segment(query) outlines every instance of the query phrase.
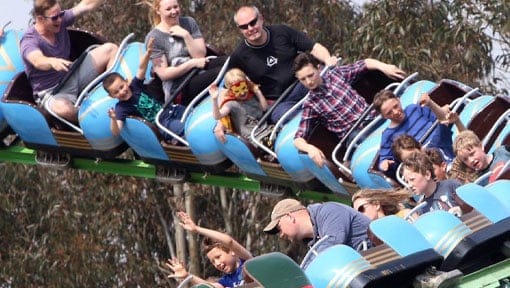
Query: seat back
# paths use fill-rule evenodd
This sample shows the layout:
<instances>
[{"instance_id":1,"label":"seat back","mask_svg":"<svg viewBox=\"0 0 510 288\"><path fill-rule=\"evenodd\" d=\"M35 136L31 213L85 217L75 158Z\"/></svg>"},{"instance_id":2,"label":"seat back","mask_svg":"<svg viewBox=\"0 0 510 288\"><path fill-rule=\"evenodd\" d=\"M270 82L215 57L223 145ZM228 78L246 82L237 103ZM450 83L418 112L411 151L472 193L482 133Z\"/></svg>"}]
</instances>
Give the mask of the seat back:
<instances>
[{"instance_id":1,"label":"seat back","mask_svg":"<svg viewBox=\"0 0 510 288\"><path fill-rule=\"evenodd\" d=\"M370 70L361 77L355 81L352 86L369 104L373 102L373 99L376 93L383 89L395 81L387 76L379 70Z\"/></svg>"},{"instance_id":2,"label":"seat back","mask_svg":"<svg viewBox=\"0 0 510 288\"><path fill-rule=\"evenodd\" d=\"M271 288L292 287L298 288L313 287L302 269L289 257L279 252L274 252L252 258L246 261L243 268L244 273L250 278L261 285L266 288Z\"/></svg>"},{"instance_id":3,"label":"seat back","mask_svg":"<svg viewBox=\"0 0 510 288\"><path fill-rule=\"evenodd\" d=\"M439 253L446 259L449 255L462 240L468 235L472 233L472 230L467 227L461 220L452 214L442 210L438 210L423 214L414 223L414 225L425 238L434 248Z\"/></svg>"},{"instance_id":4,"label":"seat back","mask_svg":"<svg viewBox=\"0 0 510 288\"><path fill-rule=\"evenodd\" d=\"M501 97L494 97L492 102L485 106L484 109L474 116L469 124L466 128L473 131L480 139L485 139L489 132L493 126L497 121L506 111L510 109L510 101L505 98ZM485 143L486 152L493 145L494 139L488 139ZM499 131L495 131L494 135L499 135Z\"/></svg>"},{"instance_id":5,"label":"seat back","mask_svg":"<svg viewBox=\"0 0 510 288\"><path fill-rule=\"evenodd\" d=\"M3 95L10 81L15 75L24 70L23 62L21 55L19 42L23 34L21 31L7 30L4 34L2 38L0 38L0 96Z\"/></svg>"},{"instance_id":6,"label":"seat back","mask_svg":"<svg viewBox=\"0 0 510 288\"><path fill-rule=\"evenodd\" d=\"M457 195L465 202L477 210L483 215L488 218L491 222L495 223L506 218L510 216L510 211L506 206L501 203L499 199L483 187L477 184L469 183L464 185L457 188L456 191Z\"/></svg>"},{"instance_id":7,"label":"seat back","mask_svg":"<svg viewBox=\"0 0 510 288\"><path fill-rule=\"evenodd\" d=\"M343 245L335 245L320 252L320 254L315 257L305 270L305 273L310 280L313 287L348 287L354 278L363 272L374 268L371 264L362 257L359 253L349 246Z\"/></svg>"},{"instance_id":8,"label":"seat back","mask_svg":"<svg viewBox=\"0 0 510 288\"><path fill-rule=\"evenodd\" d=\"M33 98L33 91L31 87L30 83L25 72L20 72L15 75L11 81L11 84L7 88L2 98L2 102L24 102L29 103L35 105L35 102Z\"/></svg>"},{"instance_id":9,"label":"seat back","mask_svg":"<svg viewBox=\"0 0 510 288\"><path fill-rule=\"evenodd\" d=\"M98 44L102 44L106 42L105 38L99 35L82 29L70 28L68 30L71 43L71 50L70 59L73 60L78 58L89 46Z\"/></svg>"},{"instance_id":10,"label":"seat back","mask_svg":"<svg viewBox=\"0 0 510 288\"><path fill-rule=\"evenodd\" d=\"M376 237L396 251L402 258L411 254L433 248L432 246L416 228L410 223L399 217L394 215L390 215L376 220L370 223L370 228ZM402 237L402 235L406 235L406 237Z\"/></svg>"},{"instance_id":11,"label":"seat back","mask_svg":"<svg viewBox=\"0 0 510 288\"><path fill-rule=\"evenodd\" d=\"M498 200L500 204L504 206L509 212L510 210L510 180L506 179L500 179L486 186L485 189L493 196Z\"/></svg>"}]
</instances>

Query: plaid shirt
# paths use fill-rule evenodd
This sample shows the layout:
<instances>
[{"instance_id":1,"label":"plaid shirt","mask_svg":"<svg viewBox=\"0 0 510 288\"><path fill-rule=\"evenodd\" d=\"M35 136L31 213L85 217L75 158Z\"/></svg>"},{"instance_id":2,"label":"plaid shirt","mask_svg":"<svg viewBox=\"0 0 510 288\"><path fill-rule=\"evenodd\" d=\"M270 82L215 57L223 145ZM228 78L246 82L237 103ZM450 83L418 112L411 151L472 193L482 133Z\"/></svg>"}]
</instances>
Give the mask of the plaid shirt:
<instances>
[{"instance_id":1,"label":"plaid shirt","mask_svg":"<svg viewBox=\"0 0 510 288\"><path fill-rule=\"evenodd\" d=\"M363 97L354 90L351 85L357 80L358 76L367 71L366 65L364 60L360 60L353 64L341 66L330 67L325 73L322 78L323 82L317 89L310 90L308 98L304 101L302 117L299 127L294 138L307 138L308 134L316 123L320 123L330 131L336 134L339 138L343 137L369 106ZM371 119L377 114L374 110L370 115Z\"/></svg>"}]
</instances>

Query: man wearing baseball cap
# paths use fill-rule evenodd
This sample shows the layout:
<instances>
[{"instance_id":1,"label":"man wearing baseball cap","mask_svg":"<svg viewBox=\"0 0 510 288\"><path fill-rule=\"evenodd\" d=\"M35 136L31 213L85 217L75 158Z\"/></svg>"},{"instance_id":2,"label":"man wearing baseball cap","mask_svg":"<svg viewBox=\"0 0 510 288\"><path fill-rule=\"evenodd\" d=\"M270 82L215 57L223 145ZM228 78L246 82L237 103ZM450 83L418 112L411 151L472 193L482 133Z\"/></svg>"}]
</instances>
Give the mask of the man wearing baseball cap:
<instances>
[{"instance_id":1,"label":"man wearing baseball cap","mask_svg":"<svg viewBox=\"0 0 510 288\"><path fill-rule=\"evenodd\" d=\"M319 252L331 246L339 244L344 244L357 249L364 241L370 245L367 235L367 232L370 221L366 216L343 204L334 202L317 203L304 206L297 200L288 198L280 201L276 204L271 214L271 222L264 228L264 232L271 234L279 234L280 238L295 242L301 241L308 246L311 247L324 237L325 239L313 249ZM309 264L313 257L310 257L303 267L304 269Z\"/></svg>"}]
</instances>

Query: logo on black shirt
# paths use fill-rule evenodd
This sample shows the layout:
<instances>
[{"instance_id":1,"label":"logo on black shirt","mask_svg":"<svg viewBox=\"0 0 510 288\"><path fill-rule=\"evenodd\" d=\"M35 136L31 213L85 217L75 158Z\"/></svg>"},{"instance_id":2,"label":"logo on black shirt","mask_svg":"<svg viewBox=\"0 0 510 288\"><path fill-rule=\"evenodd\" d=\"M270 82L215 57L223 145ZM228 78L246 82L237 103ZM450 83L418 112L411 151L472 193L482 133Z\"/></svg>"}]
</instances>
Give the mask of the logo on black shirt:
<instances>
[{"instance_id":1,"label":"logo on black shirt","mask_svg":"<svg viewBox=\"0 0 510 288\"><path fill-rule=\"evenodd\" d=\"M268 67L272 67L274 65L278 63L278 59L276 57L272 56L268 56L266 60L266 64Z\"/></svg>"}]
</instances>

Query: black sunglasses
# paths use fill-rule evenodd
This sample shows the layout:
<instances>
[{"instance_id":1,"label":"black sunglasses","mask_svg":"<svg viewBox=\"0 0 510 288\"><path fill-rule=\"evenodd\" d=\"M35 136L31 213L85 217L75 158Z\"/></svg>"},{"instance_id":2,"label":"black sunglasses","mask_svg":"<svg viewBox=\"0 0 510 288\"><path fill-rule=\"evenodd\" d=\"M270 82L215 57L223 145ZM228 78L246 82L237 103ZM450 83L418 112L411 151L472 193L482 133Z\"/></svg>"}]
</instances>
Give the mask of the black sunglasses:
<instances>
[{"instance_id":1,"label":"black sunglasses","mask_svg":"<svg viewBox=\"0 0 510 288\"><path fill-rule=\"evenodd\" d=\"M54 22L55 21L59 20L58 19L63 17L65 12L64 11L60 11L59 13L53 16L47 16L43 15L44 18L49 19Z\"/></svg>"},{"instance_id":2,"label":"black sunglasses","mask_svg":"<svg viewBox=\"0 0 510 288\"><path fill-rule=\"evenodd\" d=\"M256 25L256 24L258 20L258 14L254 19L246 24L240 25L238 25L238 28L244 30L248 29L250 27L248 26L253 27Z\"/></svg>"}]
</instances>

